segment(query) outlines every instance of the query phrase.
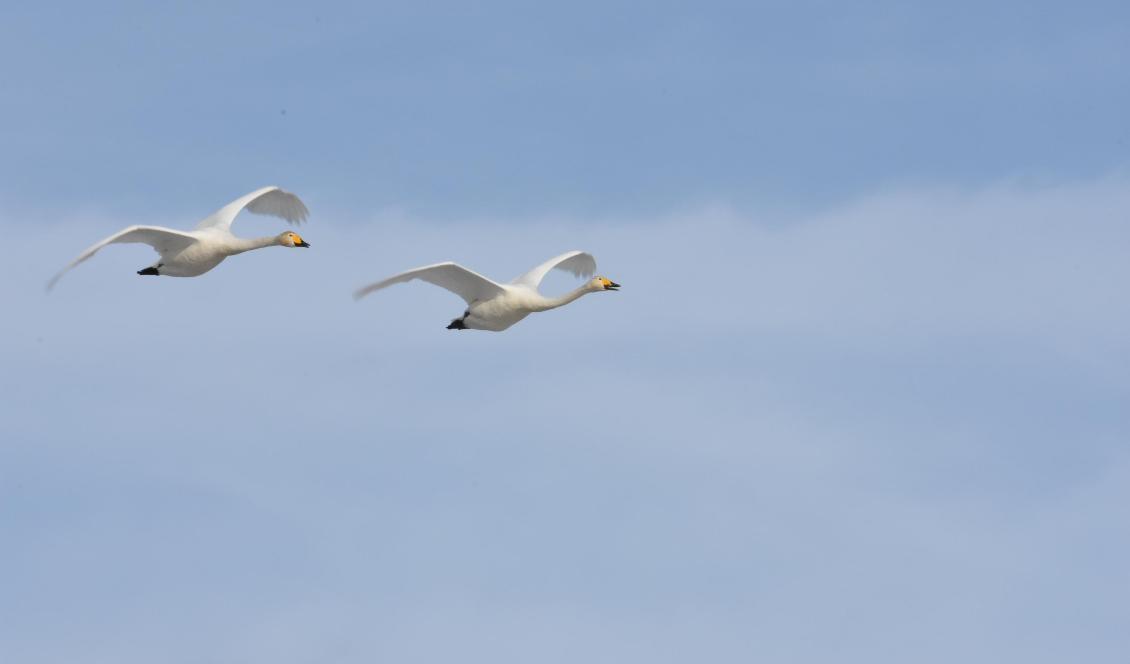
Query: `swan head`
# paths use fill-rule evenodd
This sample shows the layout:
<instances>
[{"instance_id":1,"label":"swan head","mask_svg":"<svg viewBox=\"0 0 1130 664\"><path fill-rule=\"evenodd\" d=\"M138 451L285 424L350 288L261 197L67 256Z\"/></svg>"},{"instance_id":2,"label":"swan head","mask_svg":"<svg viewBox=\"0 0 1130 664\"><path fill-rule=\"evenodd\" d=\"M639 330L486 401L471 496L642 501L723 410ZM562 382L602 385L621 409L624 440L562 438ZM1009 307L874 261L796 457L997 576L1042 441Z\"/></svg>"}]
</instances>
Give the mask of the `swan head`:
<instances>
[{"instance_id":1,"label":"swan head","mask_svg":"<svg viewBox=\"0 0 1130 664\"><path fill-rule=\"evenodd\" d=\"M311 246L296 233L289 231L281 233L278 237L278 240L280 245L288 247L302 247L307 248Z\"/></svg>"},{"instance_id":2,"label":"swan head","mask_svg":"<svg viewBox=\"0 0 1130 664\"><path fill-rule=\"evenodd\" d=\"M595 276L590 282L590 289L594 291L616 291L620 288L620 284L616 283L605 277L601 276Z\"/></svg>"}]
</instances>

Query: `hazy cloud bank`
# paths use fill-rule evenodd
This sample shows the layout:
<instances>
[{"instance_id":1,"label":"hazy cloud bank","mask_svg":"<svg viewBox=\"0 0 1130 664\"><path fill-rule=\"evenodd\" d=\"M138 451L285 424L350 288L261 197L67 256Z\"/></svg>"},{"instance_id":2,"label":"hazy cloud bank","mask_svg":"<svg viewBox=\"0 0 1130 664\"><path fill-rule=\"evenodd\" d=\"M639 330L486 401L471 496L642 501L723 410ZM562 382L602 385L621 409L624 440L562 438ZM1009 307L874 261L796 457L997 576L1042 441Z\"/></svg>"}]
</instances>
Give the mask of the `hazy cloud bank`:
<instances>
[{"instance_id":1,"label":"hazy cloud bank","mask_svg":"<svg viewBox=\"0 0 1130 664\"><path fill-rule=\"evenodd\" d=\"M113 247L67 276L50 297L42 283L82 247L133 220L2 221L9 246L19 247L1 269L9 318L0 355L5 368L0 478L10 562L0 574L0 644L19 661L371 660L375 658L602 661L753 657L790 661L1061 661L1068 656L1114 662L1128 647L1123 622L1127 553L1127 371L1130 183L1122 176L1065 186L888 192L799 219L747 218L721 206L657 219L563 219L432 221L388 214L325 212L311 199L310 252L269 250L235 258L199 280L141 279L132 273L151 259L144 247ZM458 298L422 284L399 287L355 305L348 293L362 282L422 263L451 258L501 280L570 247L588 249L624 290L531 318L502 335L447 332L442 326L462 309ZM270 233L281 224L248 216L235 225L241 234Z\"/></svg>"}]
</instances>

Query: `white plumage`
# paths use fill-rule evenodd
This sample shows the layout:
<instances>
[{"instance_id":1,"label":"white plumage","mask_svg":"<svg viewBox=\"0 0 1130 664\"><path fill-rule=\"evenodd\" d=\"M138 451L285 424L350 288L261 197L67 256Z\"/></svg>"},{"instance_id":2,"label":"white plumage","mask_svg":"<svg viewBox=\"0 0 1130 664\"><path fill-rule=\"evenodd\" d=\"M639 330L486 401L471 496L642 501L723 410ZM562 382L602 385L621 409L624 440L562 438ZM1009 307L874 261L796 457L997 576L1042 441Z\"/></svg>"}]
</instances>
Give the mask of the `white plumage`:
<instances>
[{"instance_id":1,"label":"white plumage","mask_svg":"<svg viewBox=\"0 0 1130 664\"><path fill-rule=\"evenodd\" d=\"M592 278L576 289L558 297L545 297L537 289L549 270L560 269L581 277L590 277L596 272L596 262L592 255L579 251L571 251L551 259L516 278L507 284L500 284L453 262L445 262L409 270L356 290L354 297L359 299L373 292L395 284L419 279L446 289L460 296L468 305L462 317L453 320L447 329L477 329L501 332L534 312L547 310L565 305L588 293L617 290L619 285L603 277Z\"/></svg>"},{"instance_id":2,"label":"white plumage","mask_svg":"<svg viewBox=\"0 0 1130 664\"><path fill-rule=\"evenodd\" d=\"M238 213L245 208L253 213L280 217L295 225L306 220L309 212L298 196L272 186L262 188L239 198L226 205L199 222L193 231L186 231L154 226L130 226L91 246L53 277L48 284L49 291L66 272L90 258L105 246L118 243L142 243L150 245L158 252L159 258L152 266L140 270L138 274L185 277L198 276L210 270L229 256L268 246L310 247L299 235L289 231L273 236L250 239L236 237L231 231L231 225Z\"/></svg>"}]
</instances>

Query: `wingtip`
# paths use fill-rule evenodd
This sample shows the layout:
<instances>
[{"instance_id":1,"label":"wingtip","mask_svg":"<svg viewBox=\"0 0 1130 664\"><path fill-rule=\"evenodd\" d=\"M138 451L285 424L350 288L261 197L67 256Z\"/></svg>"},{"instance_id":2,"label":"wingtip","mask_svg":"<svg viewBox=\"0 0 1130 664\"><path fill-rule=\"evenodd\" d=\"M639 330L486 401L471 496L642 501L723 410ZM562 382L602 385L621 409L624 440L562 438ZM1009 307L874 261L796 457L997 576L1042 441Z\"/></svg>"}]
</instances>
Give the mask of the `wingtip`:
<instances>
[{"instance_id":1,"label":"wingtip","mask_svg":"<svg viewBox=\"0 0 1130 664\"><path fill-rule=\"evenodd\" d=\"M287 220L297 225L300 225L308 221L309 215L310 215L309 210L305 203L295 194L288 192L284 192L292 196L298 204L298 210L294 219Z\"/></svg>"}]
</instances>

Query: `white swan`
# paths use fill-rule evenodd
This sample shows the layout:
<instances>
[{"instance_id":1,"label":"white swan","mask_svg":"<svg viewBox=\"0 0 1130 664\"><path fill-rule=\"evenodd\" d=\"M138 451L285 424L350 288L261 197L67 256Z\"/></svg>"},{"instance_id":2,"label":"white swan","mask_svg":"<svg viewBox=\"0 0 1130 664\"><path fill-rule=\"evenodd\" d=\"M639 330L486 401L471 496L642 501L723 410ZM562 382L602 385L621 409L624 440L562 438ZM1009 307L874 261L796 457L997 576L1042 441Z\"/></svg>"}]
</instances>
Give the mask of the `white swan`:
<instances>
[{"instance_id":1,"label":"white swan","mask_svg":"<svg viewBox=\"0 0 1130 664\"><path fill-rule=\"evenodd\" d=\"M231 225L238 213L245 208L253 213L271 215L282 218L294 225L305 221L309 211L298 197L277 187L272 186L262 188L238 198L199 222L192 231L183 231L155 226L130 226L88 248L50 280L47 287L50 291L64 273L90 258L106 245L117 243L144 243L154 248L161 255L154 264L136 272L140 275L188 277L198 276L214 268L227 257L251 250L275 245L289 247L310 247L298 234L287 231L278 235L251 239L237 237L231 231Z\"/></svg>"},{"instance_id":2,"label":"white swan","mask_svg":"<svg viewBox=\"0 0 1130 664\"><path fill-rule=\"evenodd\" d=\"M497 283L455 263L447 262L413 269L361 288L354 293L355 300L394 284L419 279L444 288L462 297L469 304L462 316L453 320L446 329L470 329L502 331L534 312L544 311L565 305L588 293L617 290L620 286L606 278L597 276L586 282L576 289L559 297L545 297L538 292L538 286L549 271L555 268L571 272L576 276L592 277L597 267L592 255L579 251L571 251L549 260L506 284Z\"/></svg>"}]
</instances>

